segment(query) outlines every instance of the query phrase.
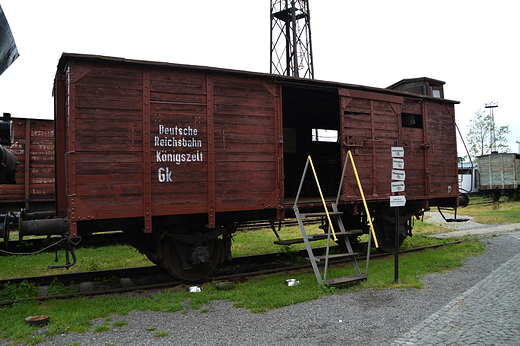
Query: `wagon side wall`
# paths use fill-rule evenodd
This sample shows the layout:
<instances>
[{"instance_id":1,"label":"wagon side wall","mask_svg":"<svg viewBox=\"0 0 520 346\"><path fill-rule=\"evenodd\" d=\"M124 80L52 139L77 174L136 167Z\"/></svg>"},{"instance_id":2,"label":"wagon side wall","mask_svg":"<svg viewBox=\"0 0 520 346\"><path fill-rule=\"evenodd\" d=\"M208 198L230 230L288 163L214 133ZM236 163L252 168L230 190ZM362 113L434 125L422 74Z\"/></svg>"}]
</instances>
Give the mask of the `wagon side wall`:
<instances>
[{"instance_id":1,"label":"wagon side wall","mask_svg":"<svg viewBox=\"0 0 520 346\"><path fill-rule=\"evenodd\" d=\"M81 221L143 217L145 230L151 232L152 218L158 216L205 214L201 221L214 228L218 212L275 208L281 199L279 162L281 143L275 135L282 130L277 126L278 108L278 88L272 80L228 73L172 67L151 66L144 64L69 59L59 79L66 81L61 90L62 99L57 106L56 127L64 129L56 140L61 146L57 150L63 157L62 171L66 171L57 185L62 192L60 207L70 216L72 228Z\"/></svg>"},{"instance_id":2,"label":"wagon side wall","mask_svg":"<svg viewBox=\"0 0 520 346\"><path fill-rule=\"evenodd\" d=\"M425 207L438 204L456 206L458 194L458 178L454 107L452 102L437 99L418 97L403 97L350 90L341 90L343 124L342 129L346 149L352 152L365 195L369 201L388 201L392 194L391 187L393 164L391 149L395 141L404 149L405 191L399 194L406 196L407 201L421 201ZM343 188L344 194L343 199L347 201L359 201L361 197L354 177L347 172Z\"/></svg>"},{"instance_id":3,"label":"wagon side wall","mask_svg":"<svg viewBox=\"0 0 520 346\"><path fill-rule=\"evenodd\" d=\"M15 141L8 149L14 153L19 163L17 170L15 179L16 183L12 185L5 184L0 187L0 201L2 212L11 211L18 207L22 206L29 209L34 208L38 210L44 208L52 209L55 196L54 159L54 129L52 120L38 119L13 118L14 132Z\"/></svg>"},{"instance_id":4,"label":"wagon side wall","mask_svg":"<svg viewBox=\"0 0 520 346\"><path fill-rule=\"evenodd\" d=\"M520 159L520 155L512 153L498 153L478 157L478 163L480 178L480 185L479 189L483 191L487 190L504 189L517 189L520 176L519 168Z\"/></svg>"}]
</instances>

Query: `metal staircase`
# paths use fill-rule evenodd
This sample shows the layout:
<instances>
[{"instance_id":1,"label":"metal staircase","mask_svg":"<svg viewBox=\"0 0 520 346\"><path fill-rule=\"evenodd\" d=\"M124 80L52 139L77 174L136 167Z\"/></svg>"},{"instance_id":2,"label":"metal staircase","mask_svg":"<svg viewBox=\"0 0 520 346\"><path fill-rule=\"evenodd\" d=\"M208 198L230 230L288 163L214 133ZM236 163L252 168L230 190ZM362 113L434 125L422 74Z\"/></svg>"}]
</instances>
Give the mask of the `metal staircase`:
<instances>
[{"instance_id":1,"label":"metal staircase","mask_svg":"<svg viewBox=\"0 0 520 346\"><path fill-rule=\"evenodd\" d=\"M367 279L366 275L361 274L356 257L358 253L353 252L349 237L360 233L349 231L345 231L341 218L342 212L338 212L335 204L332 205L333 210L320 213L300 213L297 206L293 207L296 216L309 257L308 258L311 263L318 282L327 286L347 283ZM345 253L330 255L330 243L333 227L331 223L328 224L328 229L326 234L318 235L308 235L305 229L302 219L316 216L328 216L334 223L340 227L341 232L334 232L335 240L339 238L346 246L347 252ZM338 278L327 279L328 263L330 259L346 258L350 256L357 274ZM323 239L326 235L327 243L325 255L319 256L315 256L309 241ZM324 270L323 279L318 268L318 263L324 261Z\"/></svg>"},{"instance_id":2,"label":"metal staircase","mask_svg":"<svg viewBox=\"0 0 520 346\"><path fill-rule=\"evenodd\" d=\"M364 232L357 229L346 231L341 217L343 213L339 211L337 207L341 193L341 189L339 189L335 203L327 207L310 155L307 160L293 208L302 234L302 239L283 240L276 241L275 244L284 245L289 245L304 242L309 256L308 259L311 263L318 282L318 284L327 286L343 284L367 279L371 242L373 233L373 228L360 183L358 178L358 185L361 192L372 231L369 235L369 239L367 247L366 268L365 274L361 274L356 257L360 254L353 252L349 237L352 236L356 237ZM300 212L298 206L298 202L309 164L312 169L324 208L324 212L313 213ZM327 278L329 260L334 259L345 258L347 257L351 258L356 274L347 276L330 279ZM327 232L322 234L310 235L306 232L303 220L310 217L320 217L327 217ZM321 240L327 238L327 243L325 255L316 256L310 244L311 241ZM345 245L346 252L339 254L330 254L330 245L331 237L336 242L338 241ZM343 170L341 181L339 186L342 186L348 160L348 155L351 158L355 174L357 175L352 157L349 150ZM324 271L322 276L318 266L320 262L324 262ZM339 232L335 232L334 227L339 228Z\"/></svg>"}]
</instances>

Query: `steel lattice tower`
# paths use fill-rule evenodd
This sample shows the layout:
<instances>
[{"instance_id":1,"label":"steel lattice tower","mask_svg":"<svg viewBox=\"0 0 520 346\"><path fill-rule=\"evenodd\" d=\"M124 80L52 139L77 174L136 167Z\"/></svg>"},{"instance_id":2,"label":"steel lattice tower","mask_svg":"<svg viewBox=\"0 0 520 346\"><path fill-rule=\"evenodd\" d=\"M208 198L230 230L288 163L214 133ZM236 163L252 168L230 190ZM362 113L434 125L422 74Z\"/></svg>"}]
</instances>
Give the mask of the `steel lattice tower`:
<instances>
[{"instance_id":1,"label":"steel lattice tower","mask_svg":"<svg viewBox=\"0 0 520 346\"><path fill-rule=\"evenodd\" d=\"M313 79L314 75L311 38L310 16L308 0L271 0L271 36L270 73L305 78Z\"/></svg>"}]
</instances>

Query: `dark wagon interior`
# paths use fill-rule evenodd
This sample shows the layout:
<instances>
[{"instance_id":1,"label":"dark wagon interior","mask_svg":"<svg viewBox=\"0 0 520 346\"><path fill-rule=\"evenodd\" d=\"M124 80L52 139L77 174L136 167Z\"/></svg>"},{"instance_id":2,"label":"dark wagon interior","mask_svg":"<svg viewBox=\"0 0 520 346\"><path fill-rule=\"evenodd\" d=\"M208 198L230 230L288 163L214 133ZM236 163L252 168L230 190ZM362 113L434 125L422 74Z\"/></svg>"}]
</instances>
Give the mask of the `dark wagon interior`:
<instances>
[{"instance_id":1,"label":"dark wagon interior","mask_svg":"<svg viewBox=\"0 0 520 346\"><path fill-rule=\"evenodd\" d=\"M340 118L339 99L336 87L319 89L311 87L287 85L282 85L282 104L284 147L284 172L285 178L284 203L292 203L297 194L299 186L308 156L311 156L320 184L323 194L328 197L336 196L338 190L342 167L341 160L341 146L339 142L340 126ZM312 172L309 166L299 199L308 201L320 198Z\"/></svg>"}]
</instances>

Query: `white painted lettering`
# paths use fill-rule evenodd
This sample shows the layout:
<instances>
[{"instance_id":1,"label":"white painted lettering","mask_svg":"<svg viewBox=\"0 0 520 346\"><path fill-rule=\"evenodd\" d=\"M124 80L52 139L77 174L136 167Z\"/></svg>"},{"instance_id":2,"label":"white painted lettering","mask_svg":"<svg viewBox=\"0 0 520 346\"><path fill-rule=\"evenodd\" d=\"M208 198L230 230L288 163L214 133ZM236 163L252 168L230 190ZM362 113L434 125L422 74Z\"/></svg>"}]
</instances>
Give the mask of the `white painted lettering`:
<instances>
[{"instance_id":1,"label":"white painted lettering","mask_svg":"<svg viewBox=\"0 0 520 346\"><path fill-rule=\"evenodd\" d=\"M183 163L187 163L203 162L202 140L198 138L199 134L198 129L190 126L167 126L159 124L157 130L157 135L154 135L153 141L156 151L156 162L162 164L173 164L177 166ZM171 166L169 167L160 167L157 172L158 176L159 183L173 183L172 175L173 171Z\"/></svg>"},{"instance_id":2,"label":"white painted lettering","mask_svg":"<svg viewBox=\"0 0 520 346\"><path fill-rule=\"evenodd\" d=\"M159 134L171 135L192 136L197 136L198 132L199 131L195 128L191 128L191 126L184 128L176 126L174 127L165 127L164 125L160 124L158 130L159 128Z\"/></svg>"},{"instance_id":3,"label":"white painted lettering","mask_svg":"<svg viewBox=\"0 0 520 346\"><path fill-rule=\"evenodd\" d=\"M167 166L167 168L160 167L158 171L158 176L159 182L173 182L171 177L172 173Z\"/></svg>"}]
</instances>

